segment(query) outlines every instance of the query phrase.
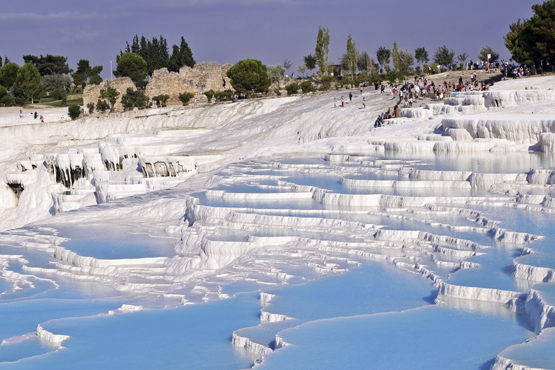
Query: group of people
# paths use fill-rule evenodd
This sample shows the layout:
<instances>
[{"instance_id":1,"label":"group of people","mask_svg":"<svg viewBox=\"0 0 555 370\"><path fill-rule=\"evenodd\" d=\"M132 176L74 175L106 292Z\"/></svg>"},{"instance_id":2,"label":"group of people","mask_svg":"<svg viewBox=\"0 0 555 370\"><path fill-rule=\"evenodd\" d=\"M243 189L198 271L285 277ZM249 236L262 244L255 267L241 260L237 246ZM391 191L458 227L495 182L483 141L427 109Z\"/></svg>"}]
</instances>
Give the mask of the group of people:
<instances>
[{"instance_id":1,"label":"group of people","mask_svg":"<svg viewBox=\"0 0 555 370\"><path fill-rule=\"evenodd\" d=\"M501 68L501 73L506 77L511 77L514 79L529 75L530 73L529 68L525 65L517 66L510 64L506 61L502 60L500 64Z\"/></svg>"},{"instance_id":2,"label":"group of people","mask_svg":"<svg viewBox=\"0 0 555 370\"><path fill-rule=\"evenodd\" d=\"M393 110L393 112L391 108L388 108L388 111L383 113L377 117L376 122L375 120L374 126L375 128L384 126L386 124L386 120L396 117L400 117L400 108L396 105Z\"/></svg>"},{"instance_id":3,"label":"group of people","mask_svg":"<svg viewBox=\"0 0 555 370\"><path fill-rule=\"evenodd\" d=\"M345 107L345 99L343 95L342 95L340 99L340 107ZM348 94L349 100L351 103L353 96L352 92L349 92L349 96ZM334 108L338 107L337 106L337 100L334 96ZM362 95L363 89L361 86L360 90L361 92L361 97ZM365 98L363 98L363 104L365 104Z\"/></svg>"},{"instance_id":4,"label":"group of people","mask_svg":"<svg viewBox=\"0 0 555 370\"><path fill-rule=\"evenodd\" d=\"M32 111L31 114L32 115L34 115L34 120L35 119L39 118L39 116L37 112L35 110L34 114L33 113ZM20 119L23 118L23 112L24 111L20 110L19 115ZM41 123L44 123L44 118L41 114L40 117Z\"/></svg>"}]
</instances>

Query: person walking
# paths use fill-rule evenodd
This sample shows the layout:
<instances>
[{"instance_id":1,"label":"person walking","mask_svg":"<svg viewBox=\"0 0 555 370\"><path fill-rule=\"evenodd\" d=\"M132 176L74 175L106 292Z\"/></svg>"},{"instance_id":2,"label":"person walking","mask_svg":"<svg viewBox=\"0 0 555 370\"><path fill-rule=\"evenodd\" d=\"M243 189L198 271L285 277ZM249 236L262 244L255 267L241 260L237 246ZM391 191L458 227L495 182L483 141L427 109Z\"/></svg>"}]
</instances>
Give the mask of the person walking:
<instances>
[{"instance_id":1,"label":"person walking","mask_svg":"<svg viewBox=\"0 0 555 370\"><path fill-rule=\"evenodd\" d=\"M353 96L351 92L349 92L349 100L352 101L352 96Z\"/></svg>"},{"instance_id":2,"label":"person walking","mask_svg":"<svg viewBox=\"0 0 555 370\"><path fill-rule=\"evenodd\" d=\"M363 86L361 85L359 89L360 90L360 94L362 97L363 93Z\"/></svg>"},{"instance_id":3,"label":"person walking","mask_svg":"<svg viewBox=\"0 0 555 370\"><path fill-rule=\"evenodd\" d=\"M20 110L19 115L20 118L23 118L23 114L22 110Z\"/></svg>"},{"instance_id":4,"label":"person walking","mask_svg":"<svg viewBox=\"0 0 555 370\"><path fill-rule=\"evenodd\" d=\"M336 99L334 96L334 108L336 108Z\"/></svg>"},{"instance_id":5,"label":"person walking","mask_svg":"<svg viewBox=\"0 0 555 370\"><path fill-rule=\"evenodd\" d=\"M44 123L44 118L41 114L40 117L41 123Z\"/></svg>"},{"instance_id":6,"label":"person walking","mask_svg":"<svg viewBox=\"0 0 555 370\"><path fill-rule=\"evenodd\" d=\"M366 100L364 96L363 98L363 109L367 108L366 107Z\"/></svg>"}]
</instances>

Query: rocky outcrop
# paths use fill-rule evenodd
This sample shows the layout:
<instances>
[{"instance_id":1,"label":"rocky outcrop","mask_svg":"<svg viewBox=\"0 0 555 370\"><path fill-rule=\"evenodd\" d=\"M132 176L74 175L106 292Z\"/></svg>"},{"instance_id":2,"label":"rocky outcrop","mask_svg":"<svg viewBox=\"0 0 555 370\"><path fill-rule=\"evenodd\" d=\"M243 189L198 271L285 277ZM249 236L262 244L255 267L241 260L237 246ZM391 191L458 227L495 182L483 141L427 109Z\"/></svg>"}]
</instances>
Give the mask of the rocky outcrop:
<instances>
[{"instance_id":1,"label":"rocky outcrop","mask_svg":"<svg viewBox=\"0 0 555 370\"><path fill-rule=\"evenodd\" d=\"M83 101L84 107L87 107L87 104L92 102L96 105L100 97L100 91L107 88L111 86L117 90L120 94L117 98L115 106L116 110L122 108L121 101L122 96L126 94L127 88L132 88L135 92L136 88L133 82L129 77L121 77L111 81L109 80L104 80L101 84L97 85L90 84L86 86L83 95Z\"/></svg>"},{"instance_id":2,"label":"rocky outcrop","mask_svg":"<svg viewBox=\"0 0 555 370\"><path fill-rule=\"evenodd\" d=\"M170 72L165 68L155 70L152 75L146 88L146 95L151 98L158 95L170 95L169 102L179 102L179 94L186 92L193 93L198 100L205 100L204 92L210 90L217 92L231 89L230 79L227 77L226 72L231 66L230 64L220 65L214 62L196 64L193 69L187 66L182 67L178 73L174 72Z\"/></svg>"}]
</instances>

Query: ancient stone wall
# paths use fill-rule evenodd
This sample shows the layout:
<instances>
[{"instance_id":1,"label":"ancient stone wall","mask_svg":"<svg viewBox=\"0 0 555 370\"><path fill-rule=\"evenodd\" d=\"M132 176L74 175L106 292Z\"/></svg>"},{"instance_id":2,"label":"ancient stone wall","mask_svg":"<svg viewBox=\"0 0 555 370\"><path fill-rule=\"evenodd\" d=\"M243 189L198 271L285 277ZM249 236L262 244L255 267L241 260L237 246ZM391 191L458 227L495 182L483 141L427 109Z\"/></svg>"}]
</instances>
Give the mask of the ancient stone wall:
<instances>
[{"instance_id":1,"label":"ancient stone wall","mask_svg":"<svg viewBox=\"0 0 555 370\"><path fill-rule=\"evenodd\" d=\"M91 102L96 105L100 97L100 90L105 89L110 86L116 89L120 94L117 98L115 108L119 109L123 108L121 104L121 100L122 96L126 94L127 88L132 88L135 92L136 87L132 81L129 77L121 77L111 81L109 80L104 80L100 85L94 85L90 84L86 86L83 95L83 103L86 111L87 104Z\"/></svg>"},{"instance_id":2,"label":"ancient stone wall","mask_svg":"<svg viewBox=\"0 0 555 370\"><path fill-rule=\"evenodd\" d=\"M227 64L221 66L214 62L196 64L193 69L187 66L182 67L178 73L174 72L170 72L165 68L154 71L146 88L146 95L151 98L158 95L170 95L169 102L179 102L179 94L186 92L193 93L198 100L205 100L206 98L203 94L205 91L212 90L216 92L232 89L230 81L226 74L231 65Z\"/></svg>"}]
</instances>

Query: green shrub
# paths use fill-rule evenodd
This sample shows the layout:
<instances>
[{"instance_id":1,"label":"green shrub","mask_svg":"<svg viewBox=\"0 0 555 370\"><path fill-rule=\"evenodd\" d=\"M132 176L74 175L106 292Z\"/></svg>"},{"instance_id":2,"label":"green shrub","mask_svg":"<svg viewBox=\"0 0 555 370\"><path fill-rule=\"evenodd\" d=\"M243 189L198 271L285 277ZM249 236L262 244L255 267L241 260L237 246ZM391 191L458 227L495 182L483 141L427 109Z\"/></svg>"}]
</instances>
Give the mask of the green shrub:
<instances>
[{"instance_id":1,"label":"green shrub","mask_svg":"<svg viewBox=\"0 0 555 370\"><path fill-rule=\"evenodd\" d=\"M131 88L127 88L126 94L122 96L121 102L125 110L131 110L136 107L140 109L148 108L151 105L149 97L146 96L144 90L137 90L135 91Z\"/></svg>"},{"instance_id":2,"label":"green shrub","mask_svg":"<svg viewBox=\"0 0 555 370\"><path fill-rule=\"evenodd\" d=\"M297 94L300 88L298 84L297 83L293 83L286 86L287 96Z\"/></svg>"},{"instance_id":3,"label":"green shrub","mask_svg":"<svg viewBox=\"0 0 555 370\"><path fill-rule=\"evenodd\" d=\"M91 114L94 112L95 108L95 104L91 102L87 104L87 107L90 115Z\"/></svg>"},{"instance_id":4,"label":"green shrub","mask_svg":"<svg viewBox=\"0 0 555 370\"><path fill-rule=\"evenodd\" d=\"M81 113L80 108L77 104L71 104L68 108L68 113L69 117L73 120L75 120L79 117Z\"/></svg>"},{"instance_id":5,"label":"green shrub","mask_svg":"<svg viewBox=\"0 0 555 370\"><path fill-rule=\"evenodd\" d=\"M0 99L7 95L8 93L7 89L3 86L0 85Z\"/></svg>"},{"instance_id":6,"label":"green shrub","mask_svg":"<svg viewBox=\"0 0 555 370\"><path fill-rule=\"evenodd\" d=\"M157 95L152 98L156 103L157 107L166 107L167 105L167 100L169 99L169 95Z\"/></svg>"},{"instance_id":7,"label":"green shrub","mask_svg":"<svg viewBox=\"0 0 555 370\"><path fill-rule=\"evenodd\" d=\"M137 89L144 90L145 90L147 85L148 85L148 81L142 80L137 80L139 81L134 81L134 83Z\"/></svg>"},{"instance_id":8,"label":"green shrub","mask_svg":"<svg viewBox=\"0 0 555 370\"><path fill-rule=\"evenodd\" d=\"M282 95L279 89L277 87L274 91L274 92L277 96L281 96Z\"/></svg>"},{"instance_id":9,"label":"green shrub","mask_svg":"<svg viewBox=\"0 0 555 370\"><path fill-rule=\"evenodd\" d=\"M420 68L420 66L417 66L415 69L415 73L418 77L419 76L423 73L422 72Z\"/></svg>"},{"instance_id":10,"label":"green shrub","mask_svg":"<svg viewBox=\"0 0 555 370\"><path fill-rule=\"evenodd\" d=\"M5 95L0 99L0 103L7 107L16 105L15 100L13 96L9 94L8 94L6 95Z\"/></svg>"},{"instance_id":11,"label":"green shrub","mask_svg":"<svg viewBox=\"0 0 555 370\"><path fill-rule=\"evenodd\" d=\"M320 81L321 85L320 84L320 88L322 91L326 91L330 90L331 86L332 77L328 76L324 76Z\"/></svg>"},{"instance_id":12,"label":"green shrub","mask_svg":"<svg viewBox=\"0 0 555 370\"><path fill-rule=\"evenodd\" d=\"M194 94L188 92L184 92L186 93L179 94L179 99L183 104L184 106L188 105L189 101L194 97ZM156 96L152 99L155 100ZM157 104L158 106L158 101Z\"/></svg>"},{"instance_id":13,"label":"green shrub","mask_svg":"<svg viewBox=\"0 0 555 370\"><path fill-rule=\"evenodd\" d=\"M530 68L530 74L532 75L536 75L537 73L535 66L535 65L532 64Z\"/></svg>"},{"instance_id":14,"label":"green shrub","mask_svg":"<svg viewBox=\"0 0 555 370\"><path fill-rule=\"evenodd\" d=\"M62 106L66 106L67 104L67 94L66 94L62 96L61 103Z\"/></svg>"},{"instance_id":15,"label":"green shrub","mask_svg":"<svg viewBox=\"0 0 555 370\"><path fill-rule=\"evenodd\" d=\"M316 89L312 82L308 81L303 81L300 86L300 87L302 90L303 94L312 92L316 91Z\"/></svg>"},{"instance_id":16,"label":"green shrub","mask_svg":"<svg viewBox=\"0 0 555 370\"><path fill-rule=\"evenodd\" d=\"M425 74L429 74L429 68L427 64L424 64L422 68L422 73Z\"/></svg>"},{"instance_id":17,"label":"green shrub","mask_svg":"<svg viewBox=\"0 0 555 370\"><path fill-rule=\"evenodd\" d=\"M210 102L211 102L213 97L215 93L212 89L209 90L203 93L207 98L209 103Z\"/></svg>"},{"instance_id":18,"label":"green shrub","mask_svg":"<svg viewBox=\"0 0 555 370\"><path fill-rule=\"evenodd\" d=\"M52 100L62 100L64 96L67 96L67 94L65 90L61 89L55 89L57 90L53 90L49 95L50 98L52 98Z\"/></svg>"},{"instance_id":19,"label":"green shrub","mask_svg":"<svg viewBox=\"0 0 555 370\"><path fill-rule=\"evenodd\" d=\"M28 103L30 101L22 97L16 97L14 98L15 104L16 106L20 106L22 107Z\"/></svg>"},{"instance_id":20,"label":"green shrub","mask_svg":"<svg viewBox=\"0 0 555 370\"><path fill-rule=\"evenodd\" d=\"M99 99L97 103L96 108L103 112L107 109L108 109L108 103L106 101L102 100Z\"/></svg>"},{"instance_id":21,"label":"green shrub","mask_svg":"<svg viewBox=\"0 0 555 370\"><path fill-rule=\"evenodd\" d=\"M235 100L235 93L229 90L222 92L216 92L214 95L217 101L231 101Z\"/></svg>"}]
</instances>

